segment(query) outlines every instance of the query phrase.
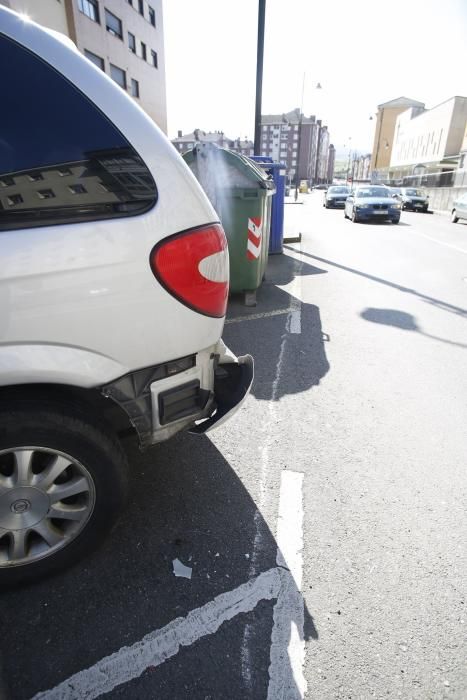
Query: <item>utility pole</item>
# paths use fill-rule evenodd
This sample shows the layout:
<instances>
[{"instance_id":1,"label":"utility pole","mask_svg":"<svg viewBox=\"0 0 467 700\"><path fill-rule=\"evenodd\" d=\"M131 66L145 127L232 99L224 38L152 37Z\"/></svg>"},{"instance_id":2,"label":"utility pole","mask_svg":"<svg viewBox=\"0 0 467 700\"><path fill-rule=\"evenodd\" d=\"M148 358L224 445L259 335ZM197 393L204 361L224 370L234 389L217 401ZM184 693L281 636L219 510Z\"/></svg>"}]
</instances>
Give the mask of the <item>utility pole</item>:
<instances>
[{"instance_id":1,"label":"utility pole","mask_svg":"<svg viewBox=\"0 0 467 700\"><path fill-rule=\"evenodd\" d=\"M264 56L264 38L265 18L266 0L259 0L258 5L258 27L257 50L256 86L255 117L254 140L254 155L260 155L261 123L262 101L263 60Z\"/></svg>"}]
</instances>

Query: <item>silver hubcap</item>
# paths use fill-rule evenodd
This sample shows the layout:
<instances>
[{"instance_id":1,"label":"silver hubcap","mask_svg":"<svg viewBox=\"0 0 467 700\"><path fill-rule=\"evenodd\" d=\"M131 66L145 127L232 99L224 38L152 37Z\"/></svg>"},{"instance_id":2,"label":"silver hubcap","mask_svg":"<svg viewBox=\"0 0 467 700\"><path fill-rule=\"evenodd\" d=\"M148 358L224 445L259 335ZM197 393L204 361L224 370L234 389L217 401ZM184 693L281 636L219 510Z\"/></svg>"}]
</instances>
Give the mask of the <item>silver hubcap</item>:
<instances>
[{"instance_id":1,"label":"silver hubcap","mask_svg":"<svg viewBox=\"0 0 467 700\"><path fill-rule=\"evenodd\" d=\"M71 542L85 526L91 516L95 502L95 490L91 476L85 467L65 453L50 449L34 447L26 447L0 451L0 568L29 564L53 554Z\"/></svg>"}]
</instances>

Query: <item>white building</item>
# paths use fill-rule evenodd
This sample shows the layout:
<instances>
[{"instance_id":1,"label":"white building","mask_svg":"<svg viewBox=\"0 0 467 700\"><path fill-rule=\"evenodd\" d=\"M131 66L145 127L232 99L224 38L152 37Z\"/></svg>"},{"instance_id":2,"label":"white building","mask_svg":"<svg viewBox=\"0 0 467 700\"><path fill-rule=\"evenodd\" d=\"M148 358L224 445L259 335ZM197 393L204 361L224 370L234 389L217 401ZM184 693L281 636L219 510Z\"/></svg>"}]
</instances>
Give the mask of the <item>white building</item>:
<instances>
[{"instance_id":1,"label":"white building","mask_svg":"<svg viewBox=\"0 0 467 700\"><path fill-rule=\"evenodd\" d=\"M397 118L395 128L394 141L389 168L391 176L395 178L405 175L415 175L427 172L441 172L445 170L453 170L457 165L465 131L467 119L467 97L455 96L429 110L413 107L401 113Z\"/></svg>"}]
</instances>

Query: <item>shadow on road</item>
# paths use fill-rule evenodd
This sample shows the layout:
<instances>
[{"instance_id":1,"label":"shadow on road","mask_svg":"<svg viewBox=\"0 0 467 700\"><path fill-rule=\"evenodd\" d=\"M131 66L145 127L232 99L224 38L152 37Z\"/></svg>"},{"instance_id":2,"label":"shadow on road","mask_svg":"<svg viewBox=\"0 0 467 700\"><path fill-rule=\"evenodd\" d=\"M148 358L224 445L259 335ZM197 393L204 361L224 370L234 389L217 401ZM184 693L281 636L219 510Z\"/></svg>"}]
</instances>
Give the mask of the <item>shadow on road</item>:
<instances>
[{"instance_id":1,"label":"shadow on road","mask_svg":"<svg viewBox=\"0 0 467 700\"><path fill-rule=\"evenodd\" d=\"M330 369L325 350L325 342L329 342L329 336L323 332L319 306L302 302L294 296L295 287L292 282L302 277L326 274L325 270L297 260L287 255L270 256L265 282L257 292L257 307L245 307L240 299L234 296L230 300L227 320L223 336L227 344L238 355L248 352L255 357L255 380L251 392L258 400L277 400L286 395L299 393L319 384ZM286 320L292 313L297 314L300 320L300 333L289 333L286 329ZM276 381L279 363L283 362L285 352L287 357L280 379Z\"/></svg>"},{"instance_id":2,"label":"shadow on road","mask_svg":"<svg viewBox=\"0 0 467 700\"><path fill-rule=\"evenodd\" d=\"M255 530L256 505L230 465L208 438L183 434L141 455L131 437L127 439L132 475L131 505L102 548L79 565L52 578L2 595L0 614L0 646L9 700L29 699L37 692L54 686L126 645L131 645L146 635L248 581ZM215 634L203 637L160 665L152 667L128 685L117 688L107 697L176 699L235 698L264 698L267 694L268 672L274 601L264 599L249 612L241 614L224 623ZM261 527L263 535L262 546L257 562L259 572L276 568L277 543L263 520ZM242 664L244 629L247 624L253 627L259 644L250 649L250 682L246 688ZM192 579L174 578L172 562L176 557L192 569ZM318 637L312 618L304 603L306 639ZM298 689L291 686L288 698L298 697ZM289 630L300 622L290 618ZM286 672L293 680L290 666Z\"/></svg>"},{"instance_id":3,"label":"shadow on road","mask_svg":"<svg viewBox=\"0 0 467 700\"><path fill-rule=\"evenodd\" d=\"M414 331L428 338L457 347L467 348L467 345L459 342L453 341L426 333L418 326L414 316L406 312L393 309L366 308L360 315L363 319L374 323L386 325L409 331Z\"/></svg>"},{"instance_id":4,"label":"shadow on road","mask_svg":"<svg viewBox=\"0 0 467 700\"><path fill-rule=\"evenodd\" d=\"M315 255L298 250L291 246L283 246L295 253L312 259L325 264L371 280L383 285L393 288L405 293L413 295L424 301L441 309L463 317L467 317L467 309L462 308L424 294L414 289L403 286L375 276Z\"/></svg>"}]
</instances>

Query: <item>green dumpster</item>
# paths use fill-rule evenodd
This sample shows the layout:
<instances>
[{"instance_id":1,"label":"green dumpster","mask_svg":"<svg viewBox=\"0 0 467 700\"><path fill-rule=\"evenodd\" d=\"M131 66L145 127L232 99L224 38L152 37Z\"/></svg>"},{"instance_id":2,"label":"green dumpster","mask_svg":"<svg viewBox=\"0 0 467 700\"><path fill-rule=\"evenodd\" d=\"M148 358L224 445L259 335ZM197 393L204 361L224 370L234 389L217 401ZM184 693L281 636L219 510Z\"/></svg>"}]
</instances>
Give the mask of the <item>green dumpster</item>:
<instances>
[{"instance_id":1,"label":"green dumpster","mask_svg":"<svg viewBox=\"0 0 467 700\"><path fill-rule=\"evenodd\" d=\"M268 259L272 197L275 192L275 186L273 180L251 160L237 153L216 146L212 144L199 143L191 150L182 155L204 189L219 216L228 240L230 264L230 292L245 292L245 303L256 304L255 294L263 279Z\"/></svg>"}]
</instances>

